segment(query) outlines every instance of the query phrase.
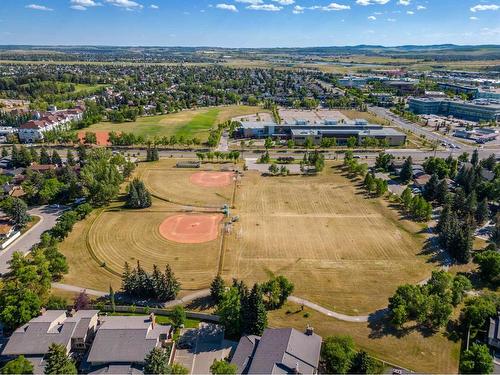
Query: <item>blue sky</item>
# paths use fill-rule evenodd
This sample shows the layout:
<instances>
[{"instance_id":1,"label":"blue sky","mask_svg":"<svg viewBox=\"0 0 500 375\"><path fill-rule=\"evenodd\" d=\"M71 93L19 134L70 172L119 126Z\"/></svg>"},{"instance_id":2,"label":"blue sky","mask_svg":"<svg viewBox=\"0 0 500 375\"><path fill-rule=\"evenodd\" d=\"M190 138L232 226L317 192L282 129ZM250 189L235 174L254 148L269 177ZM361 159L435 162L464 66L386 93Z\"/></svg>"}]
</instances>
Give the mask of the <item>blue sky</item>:
<instances>
[{"instance_id":1,"label":"blue sky","mask_svg":"<svg viewBox=\"0 0 500 375\"><path fill-rule=\"evenodd\" d=\"M500 0L0 0L0 44L121 45L256 47L288 47L375 44L385 45L454 43L459 44L500 44Z\"/></svg>"}]
</instances>

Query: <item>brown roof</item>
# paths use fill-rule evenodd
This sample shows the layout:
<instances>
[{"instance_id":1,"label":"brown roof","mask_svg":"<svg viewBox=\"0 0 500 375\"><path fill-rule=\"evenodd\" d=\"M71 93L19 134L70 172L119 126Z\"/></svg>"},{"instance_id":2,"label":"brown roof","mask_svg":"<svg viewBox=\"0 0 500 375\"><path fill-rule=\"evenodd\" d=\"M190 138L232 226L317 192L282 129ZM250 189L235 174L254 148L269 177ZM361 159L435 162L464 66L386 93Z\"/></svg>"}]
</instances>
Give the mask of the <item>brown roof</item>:
<instances>
[{"instance_id":1,"label":"brown roof","mask_svg":"<svg viewBox=\"0 0 500 375\"><path fill-rule=\"evenodd\" d=\"M427 174L424 174L414 179L414 182L418 185L422 186L426 184L431 178L431 176Z\"/></svg>"},{"instance_id":2,"label":"brown roof","mask_svg":"<svg viewBox=\"0 0 500 375\"><path fill-rule=\"evenodd\" d=\"M12 230L13 226L9 224L5 223L0 223L0 235L5 235L7 234Z\"/></svg>"},{"instance_id":3,"label":"brown roof","mask_svg":"<svg viewBox=\"0 0 500 375\"><path fill-rule=\"evenodd\" d=\"M23 196L26 195L26 194L23 189L22 186L18 186L14 187L15 188L11 190L10 195L10 196L18 198Z\"/></svg>"},{"instance_id":4,"label":"brown roof","mask_svg":"<svg viewBox=\"0 0 500 375\"><path fill-rule=\"evenodd\" d=\"M33 164L28 168L34 171L43 171L54 170L57 168L53 165L49 164Z\"/></svg>"}]
</instances>

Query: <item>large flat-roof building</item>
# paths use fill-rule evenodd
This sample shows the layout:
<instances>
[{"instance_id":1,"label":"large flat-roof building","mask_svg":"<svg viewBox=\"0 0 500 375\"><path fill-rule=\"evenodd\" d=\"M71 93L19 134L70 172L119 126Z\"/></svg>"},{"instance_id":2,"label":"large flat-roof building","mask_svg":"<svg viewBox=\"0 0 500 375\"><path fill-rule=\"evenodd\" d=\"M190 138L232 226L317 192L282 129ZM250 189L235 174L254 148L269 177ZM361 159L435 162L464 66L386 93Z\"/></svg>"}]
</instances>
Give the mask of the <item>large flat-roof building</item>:
<instances>
[{"instance_id":1,"label":"large flat-roof building","mask_svg":"<svg viewBox=\"0 0 500 375\"><path fill-rule=\"evenodd\" d=\"M489 100L461 101L441 98L410 98L408 102L410 111L416 114L432 114L446 116L452 116L456 118L472 121L500 121L500 102Z\"/></svg>"},{"instance_id":2,"label":"large flat-roof building","mask_svg":"<svg viewBox=\"0 0 500 375\"><path fill-rule=\"evenodd\" d=\"M297 144L301 145L308 139L312 140L314 144L319 144L323 138L335 138L338 144L345 144L349 138L354 137L360 145L366 138L381 140L385 140L389 146L400 146L405 144L407 135L392 128L386 127L376 124L370 124L365 120L357 120L350 122L339 122L335 120L325 120L318 123L309 123L305 121L298 120L294 123L277 124L273 122L242 122L235 136L246 138L264 138L268 137L284 139L292 139Z\"/></svg>"}]
</instances>

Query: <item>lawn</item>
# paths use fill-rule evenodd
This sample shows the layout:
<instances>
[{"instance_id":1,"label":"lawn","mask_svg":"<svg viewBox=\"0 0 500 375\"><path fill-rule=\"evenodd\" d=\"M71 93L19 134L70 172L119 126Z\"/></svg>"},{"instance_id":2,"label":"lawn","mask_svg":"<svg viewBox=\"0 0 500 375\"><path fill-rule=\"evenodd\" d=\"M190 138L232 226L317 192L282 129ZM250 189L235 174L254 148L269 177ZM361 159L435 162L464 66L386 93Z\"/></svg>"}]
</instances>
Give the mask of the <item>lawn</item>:
<instances>
[{"instance_id":1,"label":"lawn","mask_svg":"<svg viewBox=\"0 0 500 375\"><path fill-rule=\"evenodd\" d=\"M129 210L121 208L121 203L117 202L104 209L95 211L85 220L77 223L68 237L61 245L61 250L66 256L70 265L69 273L64 277L64 283L105 291L109 289L109 284L118 291L121 283L120 277L125 261L134 266L138 259L143 267L149 271L155 263L162 269L168 262L183 285L183 293L208 287L218 269L221 238L207 243L199 244L182 244L169 241L161 236L159 229L160 224L169 216L192 210L213 211L213 209L193 208L189 205L221 207L231 199L233 187L211 188L203 188L192 184L189 180L189 176L199 170L181 169L174 168L176 160L169 159L153 163L141 163L135 174L141 177L150 191L160 198L153 198L153 206L144 210ZM203 164L206 169L220 168L220 165ZM177 203L169 203L164 200L170 200Z\"/></svg>"},{"instance_id":2,"label":"lawn","mask_svg":"<svg viewBox=\"0 0 500 375\"><path fill-rule=\"evenodd\" d=\"M293 327L301 331L309 324L314 328L316 333L324 337L331 335L348 335L353 338L358 348L365 350L372 355L387 362L404 367L419 373L457 373L460 348L460 342L455 342L448 339L445 334L440 332L430 336L416 330L402 333L398 333L389 328L368 323L353 323L340 321L326 316L318 312L306 308L302 311L299 305L288 303L281 310L269 312L269 325L273 327Z\"/></svg>"},{"instance_id":3,"label":"lawn","mask_svg":"<svg viewBox=\"0 0 500 375\"><path fill-rule=\"evenodd\" d=\"M198 138L202 141L207 141L210 129L218 124L236 116L252 114L265 111L259 107L245 106L220 106L222 107L203 108L192 110L187 110L176 113L156 116L149 116L139 117L136 121L120 123L102 122L91 126L85 131L104 131L129 132L149 138L160 137L168 137L172 136L188 138Z\"/></svg>"},{"instance_id":4,"label":"lawn","mask_svg":"<svg viewBox=\"0 0 500 375\"><path fill-rule=\"evenodd\" d=\"M386 306L389 297L399 285L406 282L416 283L426 278L434 267L420 254L425 239L419 233L422 226L403 220L380 199L366 199L363 193L338 171L328 167L320 176L310 177L263 178L255 172L247 172L237 191L234 214L241 218L227 238L227 247L224 257L223 277L228 281L235 277L251 283L263 281L273 275L285 275L296 284L295 295L305 298L338 311L353 315L365 314Z\"/></svg>"},{"instance_id":5,"label":"lawn","mask_svg":"<svg viewBox=\"0 0 500 375\"><path fill-rule=\"evenodd\" d=\"M371 113L354 110L340 110L341 113L346 116L350 119L352 120L357 119L364 119L368 121L369 123L376 124L384 125L386 126L390 124L388 120L383 119Z\"/></svg>"},{"instance_id":6,"label":"lawn","mask_svg":"<svg viewBox=\"0 0 500 375\"><path fill-rule=\"evenodd\" d=\"M354 315L365 315L387 306L388 298L402 283L416 283L426 278L435 267L421 251L425 238L420 233L422 225L406 221L382 199L367 199L357 183L345 178L336 164L328 163L322 175L311 177L263 177L255 172L245 172L236 191L235 207L230 214L240 216L223 245L221 238L204 244L188 245L171 242L160 236L158 227L167 216L188 210L202 210L193 206L219 204L231 193L228 187L203 189L189 182L189 176L197 170L174 169L175 160L170 159L158 162L141 164L136 172L158 198L153 198L153 206L145 210L124 210L119 201L106 208L95 211L85 220L76 224L74 230L60 247L67 259L71 270L62 283L106 291L111 284L116 291L120 289L120 274L125 261L135 263L138 259L146 270L150 270L155 262L161 268L169 262L182 284L181 296L208 287L221 265L223 277L229 282L234 277L250 283L263 281L274 275L285 275L295 283L294 295L305 298L336 311ZM300 306L289 303L281 310L269 313L270 326L292 326L302 330L309 322L320 335L350 334L361 348L380 358L418 371L447 373L456 371L459 346L441 334L427 337L420 332L410 330L401 335L375 325L339 321L309 310L300 311ZM219 166L203 164L203 168L214 169ZM164 200L182 200L178 204Z\"/></svg>"}]
</instances>

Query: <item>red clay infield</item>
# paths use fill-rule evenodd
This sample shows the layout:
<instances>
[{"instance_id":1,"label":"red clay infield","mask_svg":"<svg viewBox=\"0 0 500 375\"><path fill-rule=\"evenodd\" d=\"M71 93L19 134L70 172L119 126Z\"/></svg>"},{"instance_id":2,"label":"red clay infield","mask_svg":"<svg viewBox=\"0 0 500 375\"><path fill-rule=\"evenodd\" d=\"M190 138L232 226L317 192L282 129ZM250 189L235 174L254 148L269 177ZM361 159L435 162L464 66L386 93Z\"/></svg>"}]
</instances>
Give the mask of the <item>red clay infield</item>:
<instances>
[{"instance_id":1,"label":"red clay infield","mask_svg":"<svg viewBox=\"0 0 500 375\"><path fill-rule=\"evenodd\" d=\"M193 244L208 242L217 239L219 231L218 229L219 225L223 218L223 214L180 214L178 215L170 216L162 222L159 228L160 234L168 240L180 243Z\"/></svg>"},{"instance_id":2,"label":"red clay infield","mask_svg":"<svg viewBox=\"0 0 500 375\"><path fill-rule=\"evenodd\" d=\"M105 146L110 145L109 140L109 132L105 131L90 131L91 133L95 133L96 137L97 145L101 146ZM82 131L77 134L81 143L84 143L85 137L85 131Z\"/></svg>"},{"instance_id":3,"label":"red clay infield","mask_svg":"<svg viewBox=\"0 0 500 375\"><path fill-rule=\"evenodd\" d=\"M222 187L227 186L231 184L233 180L234 174L233 172L209 172L202 171L194 173L190 177L190 182L196 185L204 187Z\"/></svg>"}]
</instances>

